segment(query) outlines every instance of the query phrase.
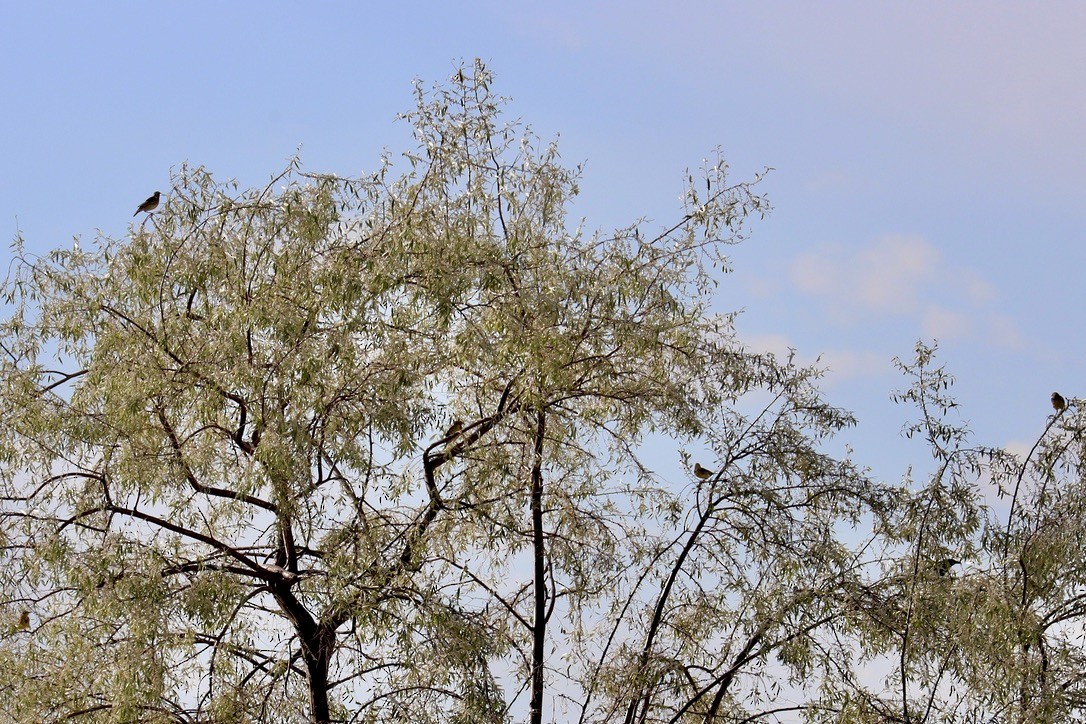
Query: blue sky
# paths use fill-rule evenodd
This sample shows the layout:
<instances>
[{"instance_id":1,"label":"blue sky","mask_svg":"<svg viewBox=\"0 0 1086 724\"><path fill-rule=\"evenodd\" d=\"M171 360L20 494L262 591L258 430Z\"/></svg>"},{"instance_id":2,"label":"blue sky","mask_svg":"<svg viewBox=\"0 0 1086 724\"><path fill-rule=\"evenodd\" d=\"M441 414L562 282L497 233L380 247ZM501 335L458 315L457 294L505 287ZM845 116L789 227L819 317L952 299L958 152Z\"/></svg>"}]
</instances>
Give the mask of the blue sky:
<instances>
[{"instance_id":1,"label":"blue sky","mask_svg":"<svg viewBox=\"0 0 1086 724\"><path fill-rule=\"evenodd\" d=\"M1043 429L1051 390L1079 396L1086 349L1081 327L1086 177L1086 5L1072 2L692 2L409 3L3 3L0 7L0 81L6 108L0 116L0 233L11 239L20 229L34 251L71 244L73 235L123 234L136 205L155 189L167 190L169 168L187 160L247 184L262 183L299 148L307 169L353 175L375 167L380 150L405 148L405 128L392 119L412 106L411 79L442 80L461 59L483 58L497 75L497 91L512 98L511 110L547 138L557 134L565 161L587 164L575 213L604 228L645 216L662 223L676 216L683 172L720 148L740 180L769 165L775 169L763 185L775 211L734 254L734 273L721 279L721 309L744 308L739 331L753 345L780 351L793 346L805 360L823 355L830 399L860 415L861 429L848 435L861 461L892 477L923 450L896 437L906 412L891 405L888 393L903 383L889 360L909 356L916 338L939 339L942 359L958 377L962 413L984 442L1021 448Z\"/></svg>"}]
</instances>

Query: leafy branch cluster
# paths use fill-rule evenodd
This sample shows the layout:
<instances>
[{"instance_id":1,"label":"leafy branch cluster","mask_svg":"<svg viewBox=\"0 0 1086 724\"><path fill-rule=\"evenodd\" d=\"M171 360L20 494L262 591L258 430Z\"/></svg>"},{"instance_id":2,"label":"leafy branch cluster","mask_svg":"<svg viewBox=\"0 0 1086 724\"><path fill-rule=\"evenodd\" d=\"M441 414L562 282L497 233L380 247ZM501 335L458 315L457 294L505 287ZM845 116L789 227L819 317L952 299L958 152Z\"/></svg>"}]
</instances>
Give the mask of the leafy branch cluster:
<instances>
[{"instance_id":1,"label":"leafy branch cluster","mask_svg":"<svg viewBox=\"0 0 1086 724\"><path fill-rule=\"evenodd\" d=\"M517 124L504 124L487 68L462 67L445 86L417 88L414 149L360 179L305 172L296 160L261 189L217 182L205 169L181 166L162 205L127 236L37 258L19 244L3 294L10 314L0 327L0 590L0 609L13 623L0 642L1 707L11 720L474 722L751 722L790 717L812 721L1059 721L1082 711L1082 471L1083 431L1075 404L1055 415L1024 462L999 449L972 447L949 391L951 379L923 344L903 370L915 383L899 397L920 411L905 434L927 442L933 467L923 482L881 483L850 459L829 454L827 441L856 420L821 397L818 369L750 351L735 336L733 315L713 314L714 272L767 204L751 183L732 183L722 160L688 176L679 219L651 234L643 221L612 233L588 233L566 217L580 171L562 166L557 150ZM997 490L1010 498L1010 514L1000 520L988 506Z\"/></svg>"}]
</instances>

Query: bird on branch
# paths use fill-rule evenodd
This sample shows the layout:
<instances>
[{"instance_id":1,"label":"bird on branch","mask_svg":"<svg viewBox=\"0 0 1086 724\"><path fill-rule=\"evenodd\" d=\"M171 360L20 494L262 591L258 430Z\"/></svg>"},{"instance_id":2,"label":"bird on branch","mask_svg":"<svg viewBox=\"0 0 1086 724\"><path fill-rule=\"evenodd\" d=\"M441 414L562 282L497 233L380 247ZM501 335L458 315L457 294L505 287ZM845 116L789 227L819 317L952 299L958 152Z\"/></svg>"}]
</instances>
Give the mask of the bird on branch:
<instances>
[{"instance_id":1,"label":"bird on branch","mask_svg":"<svg viewBox=\"0 0 1086 724\"><path fill-rule=\"evenodd\" d=\"M1064 411L1067 406L1066 400L1057 392L1053 392L1051 396L1051 404L1057 413Z\"/></svg>"},{"instance_id":2,"label":"bird on branch","mask_svg":"<svg viewBox=\"0 0 1086 724\"><path fill-rule=\"evenodd\" d=\"M464 422L457 418L451 425L446 432L444 437L447 439L451 439L459 436L463 429Z\"/></svg>"},{"instance_id":3,"label":"bird on branch","mask_svg":"<svg viewBox=\"0 0 1086 724\"><path fill-rule=\"evenodd\" d=\"M153 195L149 197L143 202L139 206L133 216L133 217L137 215L141 212L151 212L159 205L160 197L160 192L156 191Z\"/></svg>"},{"instance_id":4,"label":"bird on branch","mask_svg":"<svg viewBox=\"0 0 1086 724\"><path fill-rule=\"evenodd\" d=\"M705 468L699 463L695 463L693 470L696 477L701 480L706 480L713 476L713 471Z\"/></svg>"},{"instance_id":5,"label":"bird on branch","mask_svg":"<svg viewBox=\"0 0 1086 724\"><path fill-rule=\"evenodd\" d=\"M446 440L445 447L445 453L450 456L454 447L454 442L458 436L462 433L464 425L463 420L457 419L452 424L445 433L444 439Z\"/></svg>"}]
</instances>

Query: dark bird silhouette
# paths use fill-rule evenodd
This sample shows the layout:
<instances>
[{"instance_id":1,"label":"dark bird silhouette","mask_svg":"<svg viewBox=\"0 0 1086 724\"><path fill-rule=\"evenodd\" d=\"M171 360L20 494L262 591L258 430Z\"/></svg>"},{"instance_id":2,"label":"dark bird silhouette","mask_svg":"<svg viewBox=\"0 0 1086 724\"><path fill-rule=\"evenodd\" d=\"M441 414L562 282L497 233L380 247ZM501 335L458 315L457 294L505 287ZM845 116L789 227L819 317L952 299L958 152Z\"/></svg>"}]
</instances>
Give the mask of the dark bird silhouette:
<instances>
[{"instance_id":1,"label":"dark bird silhouette","mask_svg":"<svg viewBox=\"0 0 1086 724\"><path fill-rule=\"evenodd\" d=\"M155 193L140 204L133 216L137 215L141 212L151 212L159 205L160 197L160 192L156 191Z\"/></svg>"},{"instance_id":2,"label":"dark bird silhouette","mask_svg":"<svg viewBox=\"0 0 1086 724\"><path fill-rule=\"evenodd\" d=\"M934 569L940 577L944 577L949 574L953 566L961 564L961 562L952 558L945 558L935 563Z\"/></svg>"},{"instance_id":3,"label":"dark bird silhouette","mask_svg":"<svg viewBox=\"0 0 1086 724\"><path fill-rule=\"evenodd\" d=\"M701 480L706 480L713 476L713 471L702 467L700 463L695 463L693 471L696 477Z\"/></svg>"},{"instance_id":4,"label":"dark bird silhouette","mask_svg":"<svg viewBox=\"0 0 1086 724\"><path fill-rule=\"evenodd\" d=\"M1061 412L1066 409L1067 405L1066 400L1057 392L1053 392L1051 396L1051 402L1053 407L1057 412Z\"/></svg>"},{"instance_id":5,"label":"dark bird silhouette","mask_svg":"<svg viewBox=\"0 0 1086 724\"><path fill-rule=\"evenodd\" d=\"M30 612L24 609L20 614L18 621L15 627L15 631L24 631L30 629Z\"/></svg>"}]
</instances>

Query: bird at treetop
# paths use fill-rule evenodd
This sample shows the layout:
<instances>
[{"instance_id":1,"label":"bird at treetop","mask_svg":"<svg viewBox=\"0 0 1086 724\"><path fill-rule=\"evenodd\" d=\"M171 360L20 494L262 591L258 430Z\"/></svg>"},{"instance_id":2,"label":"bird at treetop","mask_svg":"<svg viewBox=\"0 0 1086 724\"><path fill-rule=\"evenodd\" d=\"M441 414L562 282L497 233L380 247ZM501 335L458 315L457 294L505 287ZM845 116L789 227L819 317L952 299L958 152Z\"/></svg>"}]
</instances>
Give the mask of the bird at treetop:
<instances>
[{"instance_id":1,"label":"bird at treetop","mask_svg":"<svg viewBox=\"0 0 1086 724\"><path fill-rule=\"evenodd\" d=\"M700 463L695 463L693 471L696 477L701 480L706 480L713 476L714 472L703 467L702 467Z\"/></svg>"},{"instance_id":2,"label":"bird at treetop","mask_svg":"<svg viewBox=\"0 0 1086 724\"><path fill-rule=\"evenodd\" d=\"M139 206L133 216L137 215L141 212L152 212L159 204L160 196L160 192L156 191L153 195L149 197L143 202Z\"/></svg>"},{"instance_id":3,"label":"bird at treetop","mask_svg":"<svg viewBox=\"0 0 1086 724\"><path fill-rule=\"evenodd\" d=\"M940 577L946 577L950 572L952 567L961 563L960 561L952 558L945 558L935 563L934 569Z\"/></svg>"},{"instance_id":4,"label":"bird at treetop","mask_svg":"<svg viewBox=\"0 0 1086 724\"><path fill-rule=\"evenodd\" d=\"M1051 396L1051 402L1053 407L1057 412L1061 412L1066 409L1067 405L1066 400L1057 392L1053 392Z\"/></svg>"},{"instance_id":5,"label":"bird at treetop","mask_svg":"<svg viewBox=\"0 0 1086 724\"><path fill-rule=\"evenodd\" d=\"M451 425L445 433L445 438L452 438L459 435L463 429L463 421L457 418Z\"/></svg>"},{"instance_id":6,"label":"bird at treetop","mask_svg":"<svg viewBox=\"0 0 1086 724\"><path fill-rule=\"evenodd\" d=\"M20 614L18 621L15 628L16 631L24 631L30 629L30 612L24 609Z\"/></svg>"}]
</instances>

